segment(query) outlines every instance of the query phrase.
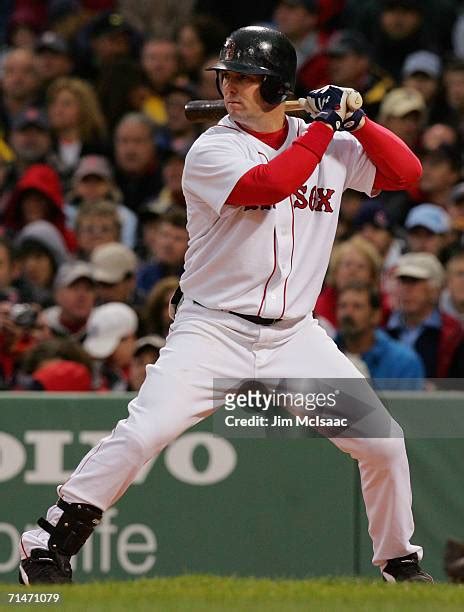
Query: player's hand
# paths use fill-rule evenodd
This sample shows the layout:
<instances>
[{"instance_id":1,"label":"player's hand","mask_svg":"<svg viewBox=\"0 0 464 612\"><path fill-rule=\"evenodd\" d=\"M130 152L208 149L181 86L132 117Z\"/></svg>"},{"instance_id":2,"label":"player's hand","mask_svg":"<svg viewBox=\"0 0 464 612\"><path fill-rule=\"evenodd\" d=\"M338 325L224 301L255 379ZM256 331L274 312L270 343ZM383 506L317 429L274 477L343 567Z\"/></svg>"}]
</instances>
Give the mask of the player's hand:
<instances>
[{"instance_id":1,"label":"player's hand","mask_svg":"<svg viewBox=\"0 0 464 612\"><path fill-rule=\"evenodd\" d=\"M314 118L321 112L336 111L341 117L343 121L347 111L346 99L348 94L355 90L349 88L345 88L332 85L328 85L319 89L310 91L306 98L300 98L299 101L303 108Z\"/></svg>"},{"instance_id":2,"label":"player's hand","mask_svg":"<svg viewBox=\"0 0 464 612\"><path fill-rule=\"evenodd\" d=\"M360 128L364 125L365 121L366 113L362 109L358 109L354 111L347 113L345 119L342 123L341 131L353 132Z\"/></svg>"},{"instance_id":3,"label":"player's hand","mask_svg":"<svg viewBox=\"0 0 464 612\"><path fill-rule=\"evenodd\" d=\"M317 90L311 91L306 98L300 98L299 103L315 120L323 122L331 126L334 131L340 130L347 113L347 101L348 93L352 91L351 89L343 88L331 85L329 85Z\"/></svg>"}]
</instances>

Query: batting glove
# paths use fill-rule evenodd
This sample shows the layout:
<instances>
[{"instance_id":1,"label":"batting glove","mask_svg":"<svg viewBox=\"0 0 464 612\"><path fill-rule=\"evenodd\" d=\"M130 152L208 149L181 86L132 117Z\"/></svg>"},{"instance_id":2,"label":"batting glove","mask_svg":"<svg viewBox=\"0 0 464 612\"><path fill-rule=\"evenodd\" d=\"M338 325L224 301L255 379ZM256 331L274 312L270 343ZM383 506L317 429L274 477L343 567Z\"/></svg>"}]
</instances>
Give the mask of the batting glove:
<instances>
[{"instance_id":1,"label":"batting glove","mask_svg":"<svg viewBox=\"0 0 464 612\"><path fill-rule=\"evenodd\" d=\"M360 126L361 122L366 115L366 113L361 109L357 109L356 111L347 113L345 119L342 123L341 131L355 132Z\"/></svg>"},{"instance_id":2,"label":"batting glove","mask_svg":"<svg viewBox=\"0 0 464 612\"><path fill-rule=\"evenodd\" d=\"M346 99L350 90L339 87L329 85L317 90L311 91L307 97L298 99L300 104L316 121L321 121L330 125L336 131L340 129L345 118L347 111Z\"/></svg>"}]
</instances>

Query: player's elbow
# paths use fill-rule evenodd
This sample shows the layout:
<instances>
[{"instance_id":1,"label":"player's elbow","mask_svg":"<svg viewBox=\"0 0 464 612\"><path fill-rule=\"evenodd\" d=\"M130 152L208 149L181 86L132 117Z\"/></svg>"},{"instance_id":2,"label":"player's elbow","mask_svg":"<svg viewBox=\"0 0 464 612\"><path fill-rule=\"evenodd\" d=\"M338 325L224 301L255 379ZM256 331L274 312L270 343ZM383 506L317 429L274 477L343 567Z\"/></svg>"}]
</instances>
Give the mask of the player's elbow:
<instances>
[{"instance_id":1,"label":"player's elbow","mask_svg":"<svg viewBox=\"0 0 464 612\"><path fill-rule=\"evenodd\" d=\"M422 166L420 160L412 153L410 163L404 166L401 173L400 180L400 189L405 189L410 188L417 184L422 174Z\"/></svg>"}]
</instances>

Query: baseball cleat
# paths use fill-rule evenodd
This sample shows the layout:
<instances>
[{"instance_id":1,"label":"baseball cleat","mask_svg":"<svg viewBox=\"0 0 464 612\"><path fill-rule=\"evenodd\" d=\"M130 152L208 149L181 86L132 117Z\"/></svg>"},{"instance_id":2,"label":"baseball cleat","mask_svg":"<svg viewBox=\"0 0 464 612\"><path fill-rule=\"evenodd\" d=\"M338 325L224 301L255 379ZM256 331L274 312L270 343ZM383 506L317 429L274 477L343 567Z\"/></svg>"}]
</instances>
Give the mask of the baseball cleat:
<instances>
[{"instance_id":1,"label":"baseball cleat","mask_svg":"<svg viewBox=\"0 0 464 612\"><path fill-rule=\"evenodd\" d=\"M19 568L19 582L24 585L39 584L47 584L68 583L72 583L72 571L70 563L70 557L58 553L52 552L47 549L36 548L31 551L31 556L21 561Z\"/></svg>"},{"instance_id":2,"label":"baseball cleat","mask_svg":"<svg viewBox=\"0 0 464 612\"><path fill-rule=\"evenodd\" d=\"M416 553L415 553L402 557L389 560L381 572L384 581L393 583L406 581L413 582L425 582L434 583L433 578L426 571L422 570L418 562L418 558Z\"/></svg>"}]
</instances>

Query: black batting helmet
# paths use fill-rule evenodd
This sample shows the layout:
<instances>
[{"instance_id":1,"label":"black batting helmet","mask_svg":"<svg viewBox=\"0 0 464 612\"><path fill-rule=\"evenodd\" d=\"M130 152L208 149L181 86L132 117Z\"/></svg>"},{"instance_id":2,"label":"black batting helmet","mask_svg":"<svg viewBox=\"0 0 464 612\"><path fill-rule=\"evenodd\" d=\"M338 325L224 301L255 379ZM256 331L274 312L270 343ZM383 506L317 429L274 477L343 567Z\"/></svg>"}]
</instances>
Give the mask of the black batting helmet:
<instances>
[{"instance_id":1,"label":"black batting helmet","mask_svg":"<svg viewBox=\"0 0 464 612\"><path fill-rule=\"evenodd\" d=\"M274 29L260 26L247 26L234 31L227 39L220 53L218 62L206 70L216 70L218 90L222 96L218 74L222 71L227 71L264 76L261 88L261 95L266 102L273 105L283 102L293 91L295 86L296 64L296 52L288 38L282 33Z\"/></svg>"}]
</instances>

